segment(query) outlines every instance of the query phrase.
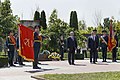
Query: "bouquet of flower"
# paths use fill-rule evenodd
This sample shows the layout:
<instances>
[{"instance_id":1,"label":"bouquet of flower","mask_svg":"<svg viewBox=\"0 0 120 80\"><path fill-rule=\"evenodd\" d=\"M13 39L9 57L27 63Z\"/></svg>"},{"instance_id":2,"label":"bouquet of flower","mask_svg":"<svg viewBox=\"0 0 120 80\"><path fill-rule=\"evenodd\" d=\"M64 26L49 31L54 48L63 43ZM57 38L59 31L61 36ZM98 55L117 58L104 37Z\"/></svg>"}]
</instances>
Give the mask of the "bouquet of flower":
<instances>
[{"instance_id":1,"label":"bouquet of flower","mask_svg":"<svg viewBox=\"0 0 120 80\"><path fill-rule=\"evenodd\" d=\"M52 53L47 57L52 59L55 60L60 60L61 55L55 52Z\"/></svg>"}]
</instances>

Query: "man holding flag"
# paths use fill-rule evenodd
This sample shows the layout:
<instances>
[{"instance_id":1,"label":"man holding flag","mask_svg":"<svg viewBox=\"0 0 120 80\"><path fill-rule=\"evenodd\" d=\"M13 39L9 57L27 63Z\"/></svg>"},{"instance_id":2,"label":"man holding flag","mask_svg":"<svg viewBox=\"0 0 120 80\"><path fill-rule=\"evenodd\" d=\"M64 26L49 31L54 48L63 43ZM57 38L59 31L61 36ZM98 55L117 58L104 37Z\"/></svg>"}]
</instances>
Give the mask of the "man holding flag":
<instances>
[{"instance_id":1,"label":"man holding flag","mask_svg":"<svg viewBox=\"0 0 120 80\"><path fill-rule=\"evenodd\" d=\"M109 27L110 33L108 39L108 51L112 51L112 62L116 62L116 55L118 44L118 39L115 32L117 31L113 30L112 24L112 20L110 20L110 29Z\"/></svg>"},{"instance_id":2,"label":"man holding flag","mask_svg":"<svg viewBox=\"0 0 120 80\"><path fill-rule=\"evenodd\" d=\"M116 39L116 44L114 48L112 50L112 62L117 62L116 59L116 55L118 47L118 38L116 34L116 30L112 31L115 32L113 34L115 41Z\"/></svg>"}]
</instances>

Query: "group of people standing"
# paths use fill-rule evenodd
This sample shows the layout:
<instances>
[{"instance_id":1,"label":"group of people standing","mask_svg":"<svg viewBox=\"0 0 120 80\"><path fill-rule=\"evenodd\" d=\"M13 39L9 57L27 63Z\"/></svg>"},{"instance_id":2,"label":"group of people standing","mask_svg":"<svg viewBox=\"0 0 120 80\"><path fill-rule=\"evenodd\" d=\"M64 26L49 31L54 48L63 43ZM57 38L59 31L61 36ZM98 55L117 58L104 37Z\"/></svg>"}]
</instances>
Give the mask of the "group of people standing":
<instances>
[{"instance_id":1,"label":"group of people standing","mask_svg":"<svg viewBox=\"0 0 120 80\"><path fill-rule=\"evenodd\" d=\"M14 36L14 34L13 30L10 30L8 36L6 40L6 43L8 55L8 60L9 66L16 66L15 63L17 61L14 61L15 54L14 56L15 52L18 52L16 53L18 56L18 61L19 65L26 65L24 64L23 64L23 60L21 56L17 53L19 53L19 37L18 36ZM37 64L39 63L38 62L38 55L40 51L41 43L41 42L45 37L41 35L39 35L39 32L40 26L35 26L34 29L34 40L33 44L34 50L34 58L33 65L33 69L40 69L40 66L39 68Z\"/></svg>"},{"instance_id":2,"label":"group of people standing","mask_svg":"<svg viewBox=\"0 0 120 80\"><path fill-rule=\"evenodd\" d=\"M107 57L108 45L108 38L109 38L107 34L107 31L105 30L102 31L102 36L100 37L96 34L97 32L97 30L93 30L91 33L91 36L88 37L88 49L90 52L90 63L94 63L94 65L97 61L98 56L98 52L99 48L102 52L103 61L101 62L108 62L106 61ZM112 50L112 62L116 62L116 56L118 45L118 40L115 29L113 32L114 34L113 33L114 37L115 41L116 39L116 44L114 48Z\"/></svg>"},{"instance_id":3,"label":"group of people standing","mask_svg":"<svg viewBox=\"0 0 120 80\"><path fill-rule=\"evenodd\" d=\"M105 30L102 31L102 35L100 38L97 34L97 30L93 30L91 33L91 36L88 37L87 48L90 52L90 63L94 63L94 65L97 61L98 55L98 50L101 49L102 51L103 62L106 62L107 56L108 40L108 38L107 31ZM13 31L10 31L6 41L6 45L8 49L8 57L9 65L12 66L16 66L13 63L13 61L15 49L17 50L17 54L18 53L19 47L19 39L18 35L17 37L14 37L14 35ZM41 35L39 35L39 32L40 26L35 26L34 29L34 40L33 44L34 50L34 56L33 69L40 69L37 64L38 64L38 55L40 51L41 43L42 40L47 38ZM75 49L76 51L77 49L77 41L74 35L74 32L72 31L71 30L70 35L67 39L66 44L67 44L68 58L68 63L71 65L75 65L74 62ZM116 41L117 42L115 47L112 50L112 61L115 62L116 62L116 54L118 46L118 39L116 35L116 31L114 29L114 37ZM63 36L61 36L60 47L61 60L63 60L64 54L64 41ZM24 65L22 59L22 58L19 54L18 57L18 61L20 65ZM86 56L87 58L87 55Z\"/></svg>"}]
</instances>

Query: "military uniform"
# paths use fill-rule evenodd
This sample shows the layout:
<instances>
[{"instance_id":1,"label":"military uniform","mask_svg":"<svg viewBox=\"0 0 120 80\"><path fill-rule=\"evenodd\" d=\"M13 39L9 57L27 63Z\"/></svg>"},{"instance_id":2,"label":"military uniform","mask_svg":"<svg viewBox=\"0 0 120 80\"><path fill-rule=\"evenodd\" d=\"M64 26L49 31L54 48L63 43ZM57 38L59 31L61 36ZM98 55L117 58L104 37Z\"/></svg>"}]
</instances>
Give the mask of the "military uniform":
<instances>
[{"instance_id":1,"label":"military uniform","mask_svg":"<svg viewBox=\"0 0 120 80\"><path fill-rule=\"evenodd\" d=\"M37 32L34 32L34 57L33 68L35 69L36 68L40 68L37 66L38 62L38 53L39 55L41 45L42 37L40 36L39 35Z\"/></svg>"},{"instance_id":2,"label":"military uniform","mask_svg":"<svg viewBox=\"0 0 120 80\"><path fill-rule=\"evenodd\" d=\"M103 62L106 62L107 56L107 48L108 40L108 36L106 35L102 35L100 41L100 45L102 52ZM105 30L101 31L106 33L108 31Z\"/></svg>"},{"instance_id":3,"label":"military uniform","mask_svg":"<svg viewBox=\"0 0 120 80\"><path fill-rule=\"evenodd\" d=\"M8 49L8 59L10 67L11 66L16 66L14 65L13 65L14 53L16 42L15 38L13 37L15 36L8 36L6 41L6 45Z\"/></svg>"},{"instance_id":4,"label":"military uniform","mask_svg":"<svg viewBox=\"0 0 120 80\"><path fill-rule=\"evenodd\" d=\"M112 49L112 62L118 62L116 60L116 56L118 45L118 38L116 34L114 37L117 43L116 42L116 46Z\"/></svg>"}]
</instances>

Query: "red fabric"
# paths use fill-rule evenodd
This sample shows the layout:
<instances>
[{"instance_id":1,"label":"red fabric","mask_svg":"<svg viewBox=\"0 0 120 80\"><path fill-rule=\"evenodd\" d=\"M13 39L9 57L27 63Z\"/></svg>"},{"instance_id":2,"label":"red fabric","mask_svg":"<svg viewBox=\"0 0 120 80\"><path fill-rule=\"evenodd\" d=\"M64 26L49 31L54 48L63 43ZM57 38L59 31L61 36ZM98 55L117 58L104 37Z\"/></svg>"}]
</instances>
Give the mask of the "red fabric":
<instances>
[{"instance_id":1,"label":"red fabric","mask_svg":"<svg viewBox=\"0 0 120 80\"><path fill-rule=\"evenodd\" d=\"M113 34L112 21L110 23L110 32L108 40L108 51L112 51L112 50L116 45L116 41Z\"/></svg>"},{"instance_id":2,"label":"red fabric","mask_svg":"<svg viewBox=\"0 0 120 80\"><path fill-rule=\"evenodd\" d=\"M19 38L20 42L20 50L19 54L26 60L30 61L34 61L34 54L33 43L34 37L33 33L34 31L27 27L23 25L19 24L18 27L19 25L19 31L20 35L19 33L20 40Z\"/></svg>"}]
</instances>

